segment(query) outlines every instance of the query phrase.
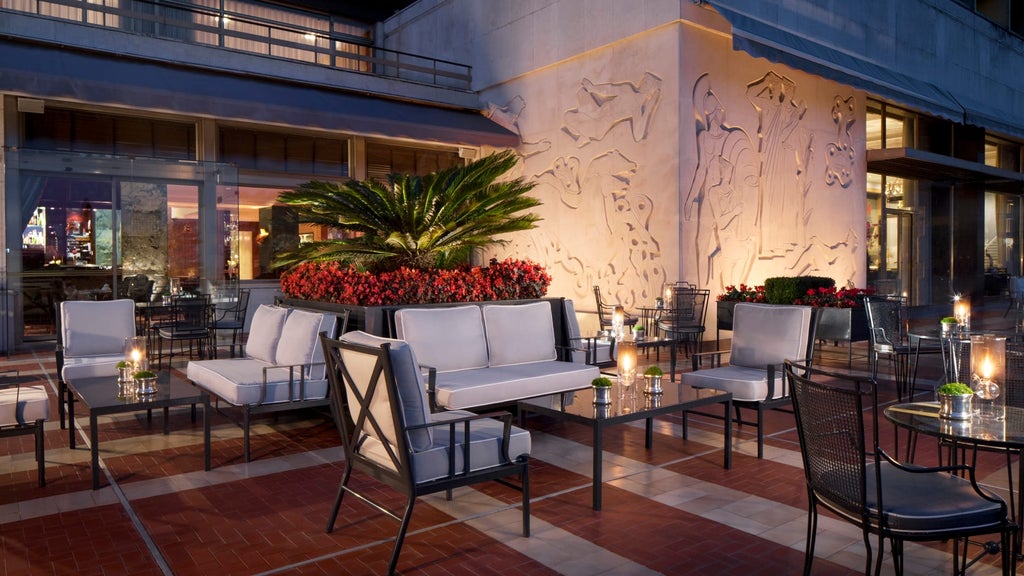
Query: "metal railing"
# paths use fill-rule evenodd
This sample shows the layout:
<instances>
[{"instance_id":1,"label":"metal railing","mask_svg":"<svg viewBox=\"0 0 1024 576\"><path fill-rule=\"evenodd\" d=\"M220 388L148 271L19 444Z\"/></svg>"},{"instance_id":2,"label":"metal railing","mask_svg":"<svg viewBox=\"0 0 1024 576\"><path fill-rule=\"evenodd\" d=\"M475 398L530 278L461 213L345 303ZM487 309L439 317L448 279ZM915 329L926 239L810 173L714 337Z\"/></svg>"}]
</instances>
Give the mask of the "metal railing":
<instances>
[{"instance_id":1,"label":"metal railing","mask_svg":"<svg viewBox=\"0 0 1024 576\"><path fill-rule=\"evenodd\" d=\"M238 0L228 3L221 0L206 0L214 6L204 6L202 1L156 0L107 1L101 4L83 0L0 0L0 13L6 11L32 14L42 18L73 21L79 24L115 29L129 33L248 53L461 90L470 90L471 66L374 46L370 40L339 29L359 30L359 25L331 15L251 1ZM225 9L225 5L265 12L267 17ZM294 22L275 19L274 16L290 16Z\"/></svg>"}]
</instances>

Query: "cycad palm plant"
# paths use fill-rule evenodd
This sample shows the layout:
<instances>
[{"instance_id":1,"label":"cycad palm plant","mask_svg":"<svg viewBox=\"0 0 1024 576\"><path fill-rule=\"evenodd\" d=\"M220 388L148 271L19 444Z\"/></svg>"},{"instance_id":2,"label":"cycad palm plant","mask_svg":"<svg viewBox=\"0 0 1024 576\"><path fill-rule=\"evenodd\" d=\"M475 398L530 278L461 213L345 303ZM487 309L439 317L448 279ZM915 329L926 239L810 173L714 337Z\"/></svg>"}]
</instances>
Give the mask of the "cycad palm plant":
<instances>
[{"instance_id":1,"label":"cycad palm plant","mask_svg":"<svg viewBox=\"0 0 1024 576\"><path fill-rule=\"evenodd\" d=\"M425 175L391 175L387 184L373 179L362 181L351 180L340 184L312 180L279 196L278 201L296 208L300 221L349 231L348 238L304 243L295 250L279 255L274 264L280 268L303 262L336 261L355 263L377 271L407 267L420 269L452 266L465 261L471 249L504 242L498 235L533 228L539 218L527 211L541 203L526 194L535 186L519 178L497 182L517 161L514 151L506 151L482 158L469 164Z\"/></svg>"}]
</instances>

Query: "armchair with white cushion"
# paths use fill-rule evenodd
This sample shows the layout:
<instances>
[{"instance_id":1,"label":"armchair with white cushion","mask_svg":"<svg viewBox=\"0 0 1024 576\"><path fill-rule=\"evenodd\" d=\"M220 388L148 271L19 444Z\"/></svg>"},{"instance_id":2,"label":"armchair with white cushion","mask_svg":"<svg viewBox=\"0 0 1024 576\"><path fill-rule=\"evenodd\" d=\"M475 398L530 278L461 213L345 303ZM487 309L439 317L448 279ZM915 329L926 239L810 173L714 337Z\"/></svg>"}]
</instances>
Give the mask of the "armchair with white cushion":
<instances>
[{"instance_id":1,"label":"armchair with white cushion","mask_svg":"<svg viewBox=\"0 0 1024 576\"><path fill-rule=\"evenodd\" d=\"M135 311L135 302L128 298L109 301L65 301L60 304L58 317L56 359L58 379L58 409L61 428L65 427L65 401L67 394L66 382L76 379L109 376L113 378L117 375L116 364L125 359L126 338L136 336Z\"/></svg>"},{"instance_id":2,"label":"armchair with white cushion","mask_svg":"<svg viewBox=\"0 0 1024 576\"><path fill-rule=\"evenodd\" d=\"M754 424L757 428L757 457L763 458L763 420L765 410L780 409L790 404L791 392L783 376L782 365L787 359L811 366L817 318L816 309L805 306L773 305L749 303L738 303L735 307L731 350L694 354L692 360L694 371L682 374L682 383L697 387L717 389L732 392L737 425ZM756 410L756 421L743 421L740 408ZM683 417L683 433L686 438L686 412ZM716 414L700 413L707 417L722 418ZM723 358L728 355L728 362L723 365Z\"/></svg>"},{"instance_id":3,"label":"armchair with white cushion","mask_svg":"<svg viewBox=\"0 0 1024 576\"><path fill-rule=\"evenodd\" d=\"M50 408L47 392L42 385L25 385L17 371L5 371L0 377L0 438L21 435L33 435L35 440L35 457L37 464L39 487L45 486L44 422L49 418Z\"/></svg>"},{"instance_id":4,"label":"armchair with white cushion","mask_svg":"<svg viewBox=\"0 0 1024 576\"><path fill-rule=\"evenodd\" d=\"M338 315L261 304L254 314L245 348L245 357L190 361L185 369L188 380L215 398L241 409L242 420L239 424L243 431L243 454L245 463L250 461L250 418L255 414L329 405L327 379L322 351L318 339L321 331L333 337L347 326L348 312Z\"/></svg>"}]
</instances>

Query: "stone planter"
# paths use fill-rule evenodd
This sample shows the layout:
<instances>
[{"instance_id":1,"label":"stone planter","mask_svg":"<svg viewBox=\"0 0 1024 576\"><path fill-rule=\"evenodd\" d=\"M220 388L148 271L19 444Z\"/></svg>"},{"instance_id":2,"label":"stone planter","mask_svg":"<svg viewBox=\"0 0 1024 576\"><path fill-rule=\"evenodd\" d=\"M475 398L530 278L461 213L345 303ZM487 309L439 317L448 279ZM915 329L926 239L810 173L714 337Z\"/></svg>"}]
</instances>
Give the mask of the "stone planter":
<instances>
[{"instance_id":1,"label":"stone planter","mask_svg":"<svg viewBox=\"0 0 1024 576\"><path fill-rule=\"evenodd\" d=\"M819 322L816 335L816 339L832 341L854 342L868 340L870 334L865 307L847 308L826 308L819 308Z\"/></svg>"}]
</instances>

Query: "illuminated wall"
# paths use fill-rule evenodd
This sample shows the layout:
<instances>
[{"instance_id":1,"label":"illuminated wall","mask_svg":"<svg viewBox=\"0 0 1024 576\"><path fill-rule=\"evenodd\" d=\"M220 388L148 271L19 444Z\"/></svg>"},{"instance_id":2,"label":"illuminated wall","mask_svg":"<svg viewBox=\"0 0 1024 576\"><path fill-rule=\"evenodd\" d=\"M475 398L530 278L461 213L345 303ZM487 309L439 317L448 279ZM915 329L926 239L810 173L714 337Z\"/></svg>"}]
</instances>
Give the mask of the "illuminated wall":
<instances>
[{"instance_id":1,"label":"illuminated wall","mask_svg":"<svg viewBox=\"0 0 1024 576\"><path fill-rule=\"evenodd\" d=\"M865 285L864 93L732 50L728 24L708 7L677 2L646 2L635 7L642 15L578 10L580 2L550 0L529 13L515 13L515 6L497 14L473 10L471 0L438 0L406 18L396 36L410 42L431 44L420 32L439 25L438 19L466 20L462 27L475 32L452 50L474 55L473 78L494 119L520 135L520 174L536 182L535 194L542 199L540 228L514 237L494 255L524 257L542 262L554 277L550 294L574 298L578 309L593 307L593 285L628 308L652 303L665 281L685 280L710 289L713 297L729 284L760 283L769 276L810 274L830 276L839 284Z\"/></svg>"}]
</instances>

